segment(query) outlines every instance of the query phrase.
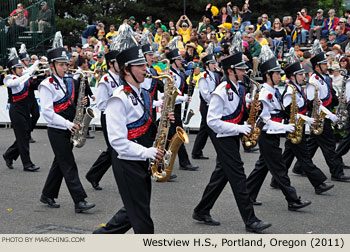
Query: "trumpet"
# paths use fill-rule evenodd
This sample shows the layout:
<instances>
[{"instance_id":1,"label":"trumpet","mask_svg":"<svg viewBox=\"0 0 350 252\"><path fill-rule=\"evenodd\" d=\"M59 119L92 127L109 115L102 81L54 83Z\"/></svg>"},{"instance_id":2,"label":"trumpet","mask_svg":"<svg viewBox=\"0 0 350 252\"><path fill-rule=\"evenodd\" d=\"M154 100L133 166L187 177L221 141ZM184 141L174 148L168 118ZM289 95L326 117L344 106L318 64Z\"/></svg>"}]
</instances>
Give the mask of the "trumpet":
<instances>
[{"instance_id":1,"label":"trumpet","mask_svg":"<svg viewBox=\"0 0 350 252\"><path fill-rule=\"evenodd\" d=\"M35 79L42 76L50 75L52 73L50 67L44 67L46 68L42 68L37 70L32 74L31 73L31 77L33 77Z\"/></svg>"},{"instance_id":2,"label":"trumpet","mask_svg":"<svg viewBox=\"0 0 350 252\"><path fill-rule=\"evenodd\" d=\"M6 69L0 70L0 75L4 75L9 73L9 69L7 67Z\"/></svg>"}]
</instances>

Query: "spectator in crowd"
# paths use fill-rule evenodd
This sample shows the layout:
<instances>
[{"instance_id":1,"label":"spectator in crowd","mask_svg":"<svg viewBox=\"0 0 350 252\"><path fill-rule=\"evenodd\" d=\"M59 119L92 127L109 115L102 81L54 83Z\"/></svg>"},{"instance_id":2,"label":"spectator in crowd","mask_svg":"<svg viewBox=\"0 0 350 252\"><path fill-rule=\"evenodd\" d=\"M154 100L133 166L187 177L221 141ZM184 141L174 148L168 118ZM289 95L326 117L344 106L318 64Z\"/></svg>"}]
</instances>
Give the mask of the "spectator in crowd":
<instances>
[{"instance_id":1,"label":"spectator in crowd","mask_svg":"<svg viewBox=\"0 0 350 252\"><path fill-rule=\"evenodd\" d=\"M270 35L270 31L269 30L265 30L264 32L263 30L263 35L266 40L268 41L270 49L273 50L273 41Z\"/></svg>"},{"instance_id":2,"label":"spectator in crowd","mask_svg":"<svg viewBox=\"0 0 350 252\"><path fill-rule=\"evenodd\" d=\"M311 61L310 62L311 57L311 53L309 51L305 51L303 54L303 59L302 63L305 73L305 74L307 81L308 81L313 72L313 69Z\"/></svg>"},{"instance_id":3,"label":"spectator in crowd","mask_svg":"<svg viewBox=\"0 0 350 252\"><path fill-rule=\"evenodd\" d=\"M218 16L218 17L220 24L228 23L232 23L232 18L229 14L228 16L227 9L226 7L222 7L220 10L220 12Z\"/></svg>"},{"instance_id":4,"label":"spectator in crowd","mask_svg":"<svg viewBox=\"0 0 350 252\"><path fill-rule=\"evenodd\" d=\"M28 11L24 9L24 7L22 3L18 3L17 5L17 9L16 9L10 13L10 16L16 16L20 10L21 12L22 10L22 12L24 16L27 20L28 22Z\"/></svg>"},{"instance_id":5,"label":"spectator in crowd","mask_svg":"<svg viewBox=\"0 0 350 252\"><path fill-rule=\"evenodd\" d=\"M169 33L166 32L164 33L163 34L160 45L158 49L158 50L160 53L164 53L164 50L168 45L171 39L171 37Z\"/></svg>"},{"instance_id":6,"label":"spectator in crowd","mask_svg":"<svg viewBox=\"0 0 350 252\"><path fill-rule=\"evenodd\" d=\"M334 9L330 9L328 12L329 17L326 19L325 20L325 28L326 29L322 30L322 38L326 38L328 34L332 31L334 31L339 22L339 18L337 17L335 17L335 11Z\"/></svg>"},{"instance_id":7,"label":"spectator in crowd","mask_svg":"<svg viewBox=\"0 0 350 252\"><path fill-rule=\"evenodd\" d=\"M342 51L344 51L346 55L350 55L350 32L349 30L346 34L347 39L343 42L341 43L341 47Z\"/></svg>"},{"instance_id":8,"label":"spectator in crowd","mask_svg":"<svg viewBox=\"0 0 350 252\"><path fill-rule=\"evenodd\" d=\"M346 11L345 9L344 16L346 19L349 17L350 13L350 9L347 9Z\"/></svg>"},{"instance_id":9,"label":"spectator in crowd","mask_svg":"<svg viewBox=\"0 0 350 252\"><path fill-rule=\"evenodd\" d=\"M211 19L207 18L204 20L204 24L201 26L200 31L201 32L203 30L209 31L207 29L209 26L210 30L215 30L215 29L213 25L211 25L210 20Z\"/></svg>"},{"instance_id":10,"label":"spectator in crowd","mask_svg":"<svg viewBox=\"0 0 350 252\"><path fill-rule=\"evenodd\" d=\"M102 23L97 24L99 25L92 25L87 28L82 34L82 45L87 44L89 39L92 37L98 38L98 32L99 30L104 28L104 24Z\"/></svg>"},{"instance_id":11,"label":"spectator in crowd","mask_svg":"<svg viewBox=\"0 0 350 252\"><path fill-rule=\"evenodd\" d=\"M270 32L271 37L273 40L275 51L277 51L278 47L283 47L283 42L286 38L286 33L282 26L282 25L279 19L277 17L274 21L273 26Z\"/></svg>"},{"instance_id":12,"label":"spectator in crowd","mask_svg":"<svg viewBox=\"0 0 350 252\"><path fill-rule=\"evenodd\" d=\"M266 30L266 26L263 24L263 20L262 17L258 17L257 19L257 23L254 25L254 29L255 31L259 31L264 32L262 31Z\"/></svg>"},{"instance_id":13,"label":"spectator in crowd","mask_svg":"<svg viewBox=\"0 0 350 252\"><path fill-rule=\"evenodd\" d=\"M327 61L328 59L327 66L329 70L333 65L333 63L337 63L335 60L335 53L332 51L330 51L326 53Z\"/></svg>"},{"instance_id":14,"label":"spectator in crowd","mask_svg":"<svg viewBox=\"0 0 350 252\"><path fill-rule=\"evenodd\" d=\"M292 22L290 22L290 18L288 16L284 16L286 17L283 17L283 21L282 26L286 33L286 38L287 48L290 49L292 45L292 32L294 28L294 26Z\"/></svg>"},{"instance_id":15,"label":"spectator in crowd","mask_svg":"<svg viewBox=\"0 0 350 252\"><path fill-rule=\"evenodd\" d=\"M166 26L162 24L161 20L159 19L155 21L155 29L157 32L158 28L160 28L165 32L167 32L168 31Z\"/></svg>"},{"instance_id":16,"label":"spectator in crowd","mask_svg":"<svg viewBox=\"0 0 350 252\"><path fill-rule=\"evenodd\" d=\"M102 45L101 46L101 41L94 37L93 36L90 40L89 44L92 45L93 45L93 52L95 53L99 52Z\"/></svg>"},{"instance_id":17,"label":"spectator in crowd","mask_svg":"<svg viewBox=\"0 0 350 252\"><path fill-rule=\"evenodd\" d=\"M294 43L295 41L295 43L300 45L301 43L302 45L302 37L301 33L303 28L301 24L301 22L298 18L297 20L296 18L295 23L294 29L292 33L292 39Z\"/></svg>"},{"instance_id":18,"label":"spectator in crowd","mask_svg":"<svg viewBox=\"0 0 350 252\"><path fill-rule=\"evenodd\" d=\"M338 63L334 63L336 64L333 64L330 70L330 77L332 81L332 85L336 92L338 96L340 94L343 80L343 76L340 73L340 65Z\"/></svg>"},{"instance_id":19,"label":"spectator in crowd","mask_svg":"<svg viewBox=\"0 0 350 252\"><path fill-rule=\"evenodd\" d=\"M335 59L338 63L340 59L340 58L343 54L343 50L342 52L341 47L339 44L335 44L332 48L332 52L333 51L335 55Z\"/></svg>"},{"instance_id":20,"label":"spectator in crowd","mask_svg":"<svg viewBox=\"0 0 350 252\"><path fill-rule=\"evenodd\" d=\"M312 20L311 16L307 15L307 10L308 9L304 8L299 12L298 13L298 19L300 20L302 28L301 33L301 42L304 46L307 42L307 38L309 34L310 27Z\"/></svg>"},{"instance_id":21,"label":"spectator in crowd","mask_svg":"<svg viewBox=\"0 0 350 252\"><path fill-rule=\"evenodd\" d=\"M256 41L259 42L259 43L261 46L265 45L269 45L269 43L263 36L263 34L261 30L258 30L254 32L256 37Z\"/></svg>"},{"instance_id":22,"label":"spectator in crowd","mask_svg":"<svg viewBox=\"0 0 350 252\"><path fill-rule=\"evenodd\" d=\"M169 26L169 30L171 28L175 28L176 30L175 24L173 20L170 20L169 23L168 28Z\"/></svg>"},{"instance_id":23,"label":"spectator in crowd","mask_svg":"<svg viewBox=\"0 0 350 252\"><path fill-rule=\"evenodd\" d=\"M91 71L95 71L101 76L103 76L107 71L107 66L106 62L104 58L104 54L105 53L101 52L97 54L97 60L90 68ZM96 84L96 79L94 76L91 80L90 85L92 87L94 87Z\"/></svg>"},{"instance_id":24,"label":"spectator in crowd","mask_svg":"<svg viewBox=\"0 0 350 252\"><path fill-rule=\"evenodd\" d=\"M220 45L224 54L229 54L229 48L231 45L232 38L232 34L231 30L227 30L224 37L222 39L220 43Z\"/></svg>"},{"instance_id":25,"label":"spectator in crowd","mask_svg":"<svg viewBox=\"0 0 350 252\"><path fill-rule=\"evenodd\" d=\"M233 26L231 30L233 35L234 35L238 32L240 32L241 33L239 21L236 20L236 22L235 20Z\"/></svg>"},{"instance_id":26,"label":"spectator in crowd","mask_svg":"<svg viewBox=\"0 0 350 252\"><path fill-rule=\"evenodd\" d=\"M118 31L116 31L115 27L113 24L109 26L109 31L106 35L106 38L116 36L114 35L118 35Z\"/></svg>"},{"instance_id":27,"label":"spectator in crowd","mask_svg":"<svg viewBox=\"0 0 350 252\"><path fill-rule=\"evenodd\" d=\"M270 31L271 29L271 23L268 19L268 15L265 13L260 17L262 17L264 26L265 26L266 30Z\"/></svg>"},{"instance_id":28,"label":"spectator in crowd","mask_svg":"<svg viewBox=\"0 0 350 252\"><path fill-rule=\"evenodd\" d=\"M186 15L182 15L179 19L176 24L177 33L180 35L182 35L183 41L185 43L187 43L190 39L192 28L192 24L188 17Z\"/></svg>"},{"instance_id":29,"label":"spectator in crowd","mask_svg":"<svg viewBox=\"0 0 350 252\"><path fill-rule=\"evenodd\" d=\"M191 43L186 44L185 49L186 49L185 58L186 62L190 62L195 60L193 59L199 59L199 56L196 50L196 46L195 44L190 42Z\"/></svg>"},{"instance_id":30,"label":"spectator in crowd","mask_svg":"<svg viewBox=\"0 0 350 252\"><path fill-rule=\"evenodd\" d=\"M342 56L340 59L339 63L340 67L341 68L347 70L348 74L350 70L350 62L349 57L345 56Z\"/></svg>"},{"instance_id":31,"label":"spectator in crowd","mask_svg":"<svg viewBox=\"0 0 350 252\"><path fill-rule=\"evenodd\" d=\"M153 23L152 22L152 18L153 17L149 16L147 17L146 18L146 22L143 21L142 24L145 30L146 29L147 29L151 31L153 35L155 32L155 28Z\"/></svg>"},{"instance_id":32,"label":"spectator in crowd","mask_svg":"<svg viewBox=\"0 0 350 252\"><path fill-rule=\"evenodd\" d=\"M322 50L326 52L331 51L331 49L328 45L328 43L327 39L323 38L321 38L320 43ZM334 37L335 39L335 36Z\"/></svg>"},{"instance_id":33,"label":"spectator in crowd","mask_svg":"<svg viewBox=\"0 0 350 252\"><path fill-rule=\"evenodd\" d=\"M212 31L208 34L210 34L210 38L209 39L210 43L212 43L214 48L218 47L219 46L219 42L216 35L215 31Z\"/></svg>"},{"instance_id":34,"label":"spectator in crowd","mask_svg":"<svg viewBox=\"0 0 350 252\"><path fill-rule=\"evenodd\" d=\"M337 44L341 44L343 42L347 39L346 35L344 35L342 30L341 26L338 25L335 29L336 36L336 40L335 38Z\"/></svg>"},{"instance_id":35,"label":"spectator in crowd","mask_svg":"<svg viewBox=\"0 0 350 252\"><path fill-rule=\"evenodd\" d=\"M45 29L51 26L51 21L52 13L51 9L49 9L46 2L43 2L39 5L41 5L41 8L37 16L37 17L36 21L31 21L30 24L30 30L34 32L35 28L34 26L37 25L38 27L38 31L40 32L44 32L44 28Z\"/></svg>"},{"instance_id":36,"label":"spectator in crowd","mask_svg":"<svg viewBox=\"0 0 350 252\"><path fill-rule=\"evenodd\" d=\"M105 52L108 42L106 38L102 38L100 41L101 43L101 47L99 48L99 52L101 52L101 51L105 53Z\"/></svg>"},{"instance_id":37,"label":"spectator in crowd","mask_svg":"<svg viewBox=\"0 0 350 252\"><path fill-rule=\"evenodd\" d=\"M349 28L350 28L350 17L349 15L346 19L346 27Z\"/></svg>"},{"instance_id":38,"label":"spectator in crowd","mask_svg":"<svg viewBox=\"0 0 350 252\"><path fill-rule=\"evenodd\" d=\"M259 62L258 58L260 54L262 46L256 41L255 37L256 38L254 33L250 33L249 35L248 33L248 38L249 50L251 54L253 62L253 76L255 76L256 75Z\"/></svg>"},{"instance_id":39,"label":"spectator in crowd","mask_svg":"<svg viewBox=\"0 0 350 252\"><path fill-rule=\"evenodd\" d=\"M299 44L295 44L294 49L295 54L299 59L303 57L303 53L300 49L300 45Z\"/></svg>"},{"instance_id":40,"label":"spectator in crowd","mask_svg":"<svg viewBox=\"0 0 350 252\"><path fill-rule=\"evenodd\" d=\"M199 46L198 39L197 37L191 37L190 42L196 45L196 50L198 55L202 55L201 54L203 50L203 48L200 44Z\"/></svg>"},{"instance_id":41,"label":"spectator in crowd","mask_svg":"<svg viewBox=\"0 0 350 252\"><path fill-rule=\"evenodd\" d=\"M333 45L337 43L336 38L337 35L335 31L331 31L329 34L327 44L328 47L333 47Z\"/></svg>"},{"instance_id":42,"label":"spectator in crowd","mask_svg":"<svg viewBox=\"0 0 350 252\"><path fill-rule=\"evenodd\" d=\"M323 10L318 8L316 16L312 19L312 20L309 33L309 43L310 45L315 37L316 37L319 41L321 37L321 33L325 26L325 19L323 16Z\"/></svg>"},{"instance_id":43,"label":"spectator in crowd","mask_svg":"<svg viewBox=\"0 0 350 252\"><path fill-rule=\"evenodd\" d=\"M339 25L342 31L342 34L346 35L347 32L350 31L350 27L347 27L346 25L347 21L348 20L344 18L340 18L339 21Z\"/></svg>"},{"instance_id":44,"label":"spectator in crowd","mask_svg":"<svg viewBox=\"0 0 350 252\"><path fill-rule=\"evenodd\" d=\"M162 28L158 27L153 41L159 45L160 45L164 30Z\"/></svg>"},{"instance_id":45,"label":"spectator in crowd","mask_svg":"<svg viewBox=\"0 0 350 252\"><path fill-rule=\"evenodd\" d=\"M206 17L207 16L203 15L199 23L198 24L197 32L200 33L201 32L201 28L204 24L206 19Z\"/></svg>"},{"instance_id":46,"label":"spectator in crowd","mask_svg":"<svg viewBox=\"0 0 350 252\"><path fill-rule=\"evenodd\" d=\"M242 43L243 49L242 47L243 56L245 63L249 68L249 69L253 69L253 59L251 54L249 50L249 46L248 42L244 41ZM256 75L254 74L253 74L254 76Z\"/></svg>"},{"instance_id":47,"label":"spectator in crowd","mask_svg":"<svg viewBox=\"0 0 350 252\"><path fill-rule=\"evenodd\" d=\"M127 21L127 22L131 27L133 30L136 23L136 20L134 16L130 16L128 20Z\"/></svg>"},{"instance_id":48,"label":"spectator in crowd","mask_svg":"<svg viewBox=\"0 0 350 252\"><path fill-rule=\"evenodd\" d=\"M251 24L251 17L252 13L250 9L249 8L249 0L246 0L244 5L243 6L241 14L241 31L244 31L245 27Z\"/></svg>"},{"instance_id":49,"label":"spectator in crowd","mask_svg":"<svg viewBox=\"0 0 350 252\"><path fill-rule=\"evenodd\" d=\"M177 36L179 34L176 32L176 28L174 27L170 27L169 30L169 34L171 38L171 39Z\"/></svg>"},{"instance_id":50,"label":"spectator in crowd","mask_svg":"<svg viewBox=\"0 0 350 252\"><path fill-rule=\"evenodd\" d=\"M35 61L38 60L38 56L36 55L31 55L31 62L30 67L33 63L34 64Z\"/></svg>"},{"instance_id":51,"label":"spectator in crowd","mask_svg":"<svg viewBox=\"0 0 350 252\"><path fill-rule=\"evenodd\" d=\"M241 20L240 11L238 7L236 6L231 7L233 3L229 2L228 1L227 6L228 15L230 15L232 19L232 22L237 21L238 21L240 25L241 24Z\"/></svg>"}]
</instances>

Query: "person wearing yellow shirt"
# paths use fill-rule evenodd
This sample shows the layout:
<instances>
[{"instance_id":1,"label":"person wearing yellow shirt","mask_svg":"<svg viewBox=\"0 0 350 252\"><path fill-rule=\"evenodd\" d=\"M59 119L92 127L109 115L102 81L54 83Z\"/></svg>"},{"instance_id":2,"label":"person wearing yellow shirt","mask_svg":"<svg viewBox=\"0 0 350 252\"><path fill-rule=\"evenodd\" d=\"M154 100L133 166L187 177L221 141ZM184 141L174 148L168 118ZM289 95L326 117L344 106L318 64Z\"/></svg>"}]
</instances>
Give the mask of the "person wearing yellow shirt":
<instances>
[{"instance_id":1,"label":"person wearing yellow shirt","mask_svg":"<svg viewBox=\"0 0 350 252\"><path fill-rule=\"evenodd\" d=\"M107 38L111 39L114 35L118 35L118 31L115 30L115 26L114 25L110 25L109 30L110 31L106 34L106 38Z\"/></svg>"},{"instance_id":2,"label":"person wearing yellow shirt","mask_svg":"<svg viewBox=\"0 0 350 252\"><path fill-rule=\"evenodd\" d=\"M193 77L193 82L194 82L196 87L199 87L198 83L200 76L201 78L201 73L200 69L201 70L198 63L196 63L195 66ZM190 82L190 78L191 76L189 75L186 81L187 84L191 83Z\"/></svg>"},{"instance_id":3,"label":"person wearing yellow shirt","mask_svg":"<svg viewBox=\"0 0 350 252\"><path fill-rule=\"evenodd\" d=\"M261 30L257 30L259 31L255 31L256 41L259 42L259 43L261 46L265 45L269 45L269 43L263 36L263 34Z\"/></svg>"},{"instance_id":4,"label":"person wearing yellow shirt","mask_svg":"<svg viewBox=\"0 0 350 252\"><path fill-rule=\"evenodd\" d=\"M164 32L162 28L158 28L157 31L156 35L155 33L154 42L156 42L159 46L161 45L162 35L163 37L163 32Z\"/></svg>"},{"instance_id":5,"label":"person wearing yellow shirt","mask_svg":"<svg viewBox=\"0 0 350 252\"><path fill-rule=\"evenodd\" d=\"M192 24L188 17L186 15L182 15L179 19L176 25L176 28L179 35L182 35L183 39L183 42L186 43L190 40L192 28ZM181 23L181 28L180 26Z\"/></svg>"}]
</instances>

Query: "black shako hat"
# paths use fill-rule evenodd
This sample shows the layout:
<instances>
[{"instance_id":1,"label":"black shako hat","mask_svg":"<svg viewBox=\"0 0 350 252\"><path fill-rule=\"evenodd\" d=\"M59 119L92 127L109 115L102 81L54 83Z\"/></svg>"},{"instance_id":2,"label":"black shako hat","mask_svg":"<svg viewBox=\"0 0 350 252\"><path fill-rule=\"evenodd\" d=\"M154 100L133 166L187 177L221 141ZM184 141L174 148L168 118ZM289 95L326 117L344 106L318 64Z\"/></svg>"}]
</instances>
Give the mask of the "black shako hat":
<instances>
[{"instance_id":1,"label":"black shako hat","mask_svg":"<svg viewBox=\"0 0 350 252\"><path fill-rule=\"evenodd\" d=\"M179 49L176 48L176 49L171 50L170 52L166 53L166 58L170 60L182 59L182 56L180 54Z\"/></svg>"},{"instance_id":2,"label":"black shako hat","mask_svg":"<svg viewBox=\"0 0 350 252\"><path fill-rule=\"evenodd\" d=\"M313 66L314 68L315 66L315 65L323 63L327 63L328 61L326 55L324 51L323 51L318 54L312 57L310 60Z\"/></svg>"},{"instance_id":3,"label":"black shako hat","mask_svg":"<svg viewBox=\"0 0 350 252\"><path fill-rule=\"evenodd\" d=\"M61 62L69 64L69 60L67 56L66 49L63 47L59 47L61 48L53 48L48 50L47 52L47 56L49 63L57 62Z\"/></svg>"},{"instance_id":4,"label":"black shako hat","mask_svg":"<svg viewBox=\"0 0 350 252\"><path fill-rule=\"evenodd\" d=\"M112 62L116 61L116 57L119 53L119 51L115 50L108 52L105 56L106 63L109 64L107 63Z\"/></svg>"},{"instance_id":5,"label":"black shako hat","mask_svg":"<svg viewBox=\"0 0 350 252\"><path fill-rule=\"evenodd\" d=\"M147 54L154 54L154 52L150 44L146 44L141 47L142 49L142 51L144 55Z\"/></svg>"},{"instance_id":6,"label":"black shako hat","mask_svg":"<svg viewBox=\"0 0 350 252\"><path fill-rule=\"evenodd\" d=\"M23 66L19 57L15 57L17 58L14 58L10 60L9 60L7 65L8 69L11 69L16 67L20 68L24 68L24 66Z\"/></svg>"},{"instance_id":7,"label":"black shako hat","mask_svg":"<svg viewBox=\"0 0 350 252\"><path fill-rule=\"evenodd\" d=\"M126 67L130 65L142 65L147 63L142 52L142 49L138 46L133 46L120 52L116 57L119 66L121 69L124 65Z\"/></svg>"},{"instance_id":8,"label":"black shako hat","mask_svg":"<svg viewBox=\"0 0 350 252\"><path fill-rule=\"evenodd\" d=\"M260 70L263 75L270 72L282 72L282 70L278 62L276 57L274 57L266 61L260 65Z\"/></svg>"},{"instance_id":9,"label":"black shako hat","mask_svg":"<svg viewBox=\"0 0 350 252\"><path fill-rule=\"evenodd\" d=\"M30 57L28 53L19 53L19 57L22 61L25 60L30 60Z\"/></svg>"},{"instance_id":10,"label":"black shako hat","mask_svg":"<svg viewBox=\"0 0 350 252\"><path fill-rule=\"evenodd\" d=\"M296 62L294 63L289 65L284 68L284 71L287 77L297 74L301 74L305 73L305 72L303 68L301 63L300 62Z\"/></svg>"},{"instance_id":11,"label":"black shako hat","mask_svg":"<svg viewBox=\"0 0 350 252\"><path fill-rule=\"evenodd\" d=\"M236 68L234 69L247 69L248 67L245 63L244 61L242 52L237 52L237 53L230 55L222 59L221 62L222 66L224 70Z\"/></svg>"},{"instance_id":12,"label":"black shako hat","mask_svg":"<svg viewBox=\"0 0 350 252\"><path fill-rule=\"evenodd\" d=\"M204 63L202 64L207 64L211 63L215 64L217 63L214 55L212 54L208 54L207 56L203 57L202 62Z\"/></svg>"}]
</instances>

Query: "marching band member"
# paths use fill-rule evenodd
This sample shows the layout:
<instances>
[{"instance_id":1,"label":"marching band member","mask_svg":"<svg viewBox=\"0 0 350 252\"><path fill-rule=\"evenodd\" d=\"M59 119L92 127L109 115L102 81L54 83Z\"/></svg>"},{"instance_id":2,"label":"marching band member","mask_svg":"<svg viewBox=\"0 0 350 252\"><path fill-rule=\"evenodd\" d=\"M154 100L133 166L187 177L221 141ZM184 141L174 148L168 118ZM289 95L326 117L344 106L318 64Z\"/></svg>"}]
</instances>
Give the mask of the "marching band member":
<instances>
[{"instance_id":1,"label":"marching band member","mask_svg":"<svg viewBox=\"0 0 350 252\"><path fill-rule=\"evenodd\" d=\"M49 140L55 156L54 160L51 167L41 195L40 201L52 208L59 208L60 206L54 199L58 197L63 177L65 180L69 191L74 202L75 212L80 213L95 207L95 204L86 201L87 196L79 178L77 165L76 165L72 149L73 145L71 142L71 134L79 129L79 125L72 123L75 117L77 97L79 92L77 88L79 84L73 79L72 75L65 76L69 62L65 48L61 47L53 48L47 51L47 55L50 65L52 75L44 80L39 86L41 105L43 116L47 122L47 128ZM60 32L56 33L55 41L57 40L57 36ZM87 104L87 99L85 96L84 103Z\"/></svg>"},{"instance_id":2,"label":"marching band member","mask_svg":"<svg viewBox=\"0 0 350 252\"><path fill-rule=\"evenodd\" d=\"M24 170L32 172L41 168L37 166L31 161L29 150L29 143L31 127L30 125L29 102L29 89L32 82L31 76L35 71L40 62L36 61L33 65L34 67L29 70L23 75L23 66L18 56L15 48L11 48L8 63L8 69L10 69L10 73L4 79L4 84L9 90L9 96L10 108L9 113L10 117L16 140L6 151L3 155L6 164L9 169L13 169L13 160L16 160L20 155Z\"/></svg>"},{"instance_id":3,"label":"marching band member","mask_svg":"<svg viewBox=\"0 0 350 252\"><path fill-rule=\"evenodd\" d=\"M323 130L322 134L318 135L312 134L311 135L308 141L308 147L310 152L310 156L313 157L319 147L320 147L325 158L325 160L330 170L332 180L344 182L350 181L350 175L345 175L343 170L344 166L341 159L335 151L336 143L332 127L331 122L335 123L338 119L336 115L332 114L331 110L336 106L338 102L329 77L327 73L327 59L325 54L320 47L319 50L317 46L318 41L315 41L314 46L315 50L310 61L311 61L314 71L310 78L309 83L313 83L317 85L318 89L318 98L321 100L320 109L326 112L327 115L324 121ZM310 105L312 105L315 98L315 89L313 85L307 83L306 90L306 95ZM293 172L300 173L302 171L300 162L297 162L293 168Z\"/></svg>"},{"instance_id":4,"label":"marching band member","mask_svg":"<svg viewBox=\"0 0 350 252\"><path fill-rule=\"evenodd\" d=\"M103 176L112 164L112 148L109 142L106 124L106 117L105 112L107 100L111 97L116 89L121 85L121 81L119 75L119 67L116 58L119 52L116 50L112 50L105 56L108 68L108 72L102 77L98 84L97 89L97 94L96 101L97 107L101 112L101 125L103 133L107 146L107 150L102 152L98 158L94 163L86 175L86 179L90 182L95 190L102 190L99 183Z\"/></svg>"},{"instance_id":5,"label":"marching band member","mask_svg":"<svg viewBox=\"0 0 350 252\"><path fill-rule=\"evenodd\" d=\"M288 175L288 171L282 158L282 150L279 146L280 142L280 134L294 131L294 125L290 124L286 125L282 123L284 112L280 93L276 87L280 82L281 77L280 73L282 70L273 53L268 46L263 46L260 57L261 64L260 69L263 76L264 83L259 94L259 100L262 106L262 111L258 120L257 125L263 124L258 143L259 143L260 154L259 159L256 163L254 169L247 178L247 185L250 196L256 205L261 203L256 201L259 192L269 170L282 191L288 203L288 210L294 211L307 206L312 202L307 200L302 200L297 195L295 188L291 186L290 180Z\"/></svg>"},{"instance_id":6,"label":"marching band member","mask_svg":"<svg viewBox=\"0 0 350 252\"><path fill-rule=\"evenodd\" d=\"M93 233L98 234L125 233L132 227L136 234L144 233L154 233L154 225L152 220L150 211L151 189L151 180L148 168L149 164L148 159L152 159L157 161L161 160L164 154L163 150L152 147L156 131L156 127L152 117L152 97L146 90L141 88L140 85L144 80L146 73L146 62L141 49L137 46L132 46L127 49L125 49L117 55L117 61L120 68L120 77L122 81L122 85L118 87L114 94L107 102L105 111L108 136L109 141L113 149L112 160L112 166L114 174L124 206L119 210L105 226L94 231Z\"/></svg>"},{"instance_id":7,"label":"marching band member","mask_svg":"<svg viewBox=\"0 0 350 252\"><path fill-rule=\"evenodd\" d=\"M33 132L35 126L40 116L39 107L33 90L37 90L37 88L43 78L41 78L41 80L37 79L32 81L31 86L30 86L28 95L29 105L31 125L31 132ZM33 65L29 68L30 61L30 57L28 53L27 52L25 44L22 44L19 53L19 57L24 67L23 73L24 72L25 73L28 71L35 71L33 70L37 68L37 66ZM35 143L35 142L30 133L30 137L29 142L31 143Z\"/></svg>"},{"instance_id":8,"label":"marching band member","mask_svg":"<svg viewBox=\"0 0 350 252\"><path fill-rule=\"evenodd\" d=\"M186 83L186 77L184 72L180 70L181 65L182 61L182 57L179 52L179 49L176 48L167 53L166 52L166 56L170 61L171 65L170 69L170 73L174 79L174 85L181 91L181 95L176 96L174 115L175 113L175 123L171 125L168 136L168 139L171 139L176 132L176 127L179 126L183 128L182 124L181 113L181 106L182 102L189 102L190 100L187 94L187 89L188 85ZM179 159L180 169L185 170L189 170L193 171L198 169L198 165L193 165L190 161L184 144L182 144L178 151L178 155Z\"/></svg>"},{"instance_id":9,"label":"marching band member","mask_svg":"<svg viewBox=\"0 0 350 252\"><path fill-rule=\"evenodd\" d=\"M324 173L312 162L307 145L304 129L302 129L302 137L300 143L294 144L287 137L285 144L285 148L281 158L285 161L287 170L290 167L295 157L301 163L301 167L307 177L314 188L316 194L320 194L329 190L335 185L323 183L327 180L327 178ZM307 108L307 98L301 86L305 79L304 70L300 62L299 61L288 65L285 69L286 76L289 80L289 83L297 89L295 97L298 110L297 113L298 114L297 119L301 115L305 122L310 125L314 122L314 119L306 116ZM293 88L287 85L283 97L283 104L286 109L286 111L290 113L291 109ZM274 179L272 177L271 186L278 188Z\"/></svg>"},{"instance_id":10,"label":"marching band member","mask_svg":"<svg viewBox=\"0 0 350 252\"><path fill-rule=\"evenodd\" d=\"M200 202L195 208L192 216L195 220L203 222L208 225L220 225L220 222L213 219L210 214L210 211L226 185L229 182L247 231L252 232L256 232L261 231L271 226L270 223L259 220L255 215L253 205L249 196L246 184L246 177L242 161L239 153L240 141L240 133L247 134L250 130L250 125L241 125L244 119L245 106L244 96L244 87L238 84L238 80L243 79L243 75L248 67L244 63L241 51L222 59L222 65L227 81L222 81L211 95L207 117L208 129L209 135L214 145L217 155L217 162L214 170ZM209 99L209 94L216 82L211 82L211 86L207 86L208 90L201 93L203 99Z\"/></svg>"},{"instance_id":11,"label":"marching band member","mask_svg":"<svg viewBox=\"0 0 350 252\"><path fill-rule=\"evenodd\" d=\"M220 75L216 71L217 67L217 63L213 54L208 54L202 58L202 62L205 68L205 70L201 75L198 82L199 87L200 91L200 105L201 121L200 128L197 135L193 146L192 153L192 158L197 159L208 159L208 157L204 156L202 151L206 143L208 135L207 131L208 127L206 120L210 97L211 94L220 83Z\"/></svg>"}]
</instances>

